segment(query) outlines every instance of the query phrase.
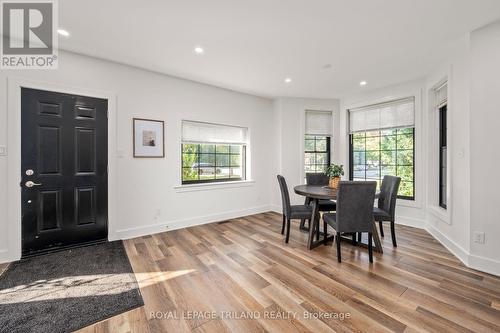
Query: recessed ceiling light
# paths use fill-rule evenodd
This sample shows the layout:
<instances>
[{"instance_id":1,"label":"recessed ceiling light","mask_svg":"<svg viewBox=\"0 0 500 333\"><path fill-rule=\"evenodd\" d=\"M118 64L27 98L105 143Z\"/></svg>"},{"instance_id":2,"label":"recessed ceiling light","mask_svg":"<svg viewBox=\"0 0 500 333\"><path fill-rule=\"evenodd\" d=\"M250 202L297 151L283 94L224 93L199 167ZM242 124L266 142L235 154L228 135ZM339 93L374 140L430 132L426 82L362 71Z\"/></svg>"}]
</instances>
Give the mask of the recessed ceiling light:
<instances>
[{"instance_id":1,"label":"recessed ceiling light","mask_svg":"<svg viewBox=\"0 0 500 333\"><path fill-rule=\"evenodd\" d=\"M292 79L288 77L284 79L284 82L287 83L291 83L292 81Z\"/></svg>"},{"instance_id":2,"label":"recessed ceiling light","mask_svg":"<svg viewBox=\"0 0 500 333\"><path fill-rule=\"evenodd\" d=\"M57 30L58 34L59 34L63 36L68 37L70 35L69 32L63 29L59 29Z\"/></svg>"},{"instance_id":3,"label":"recessed ceiling light","mask_svg":"<svg viewBox=\"0 0 500 333\"><path fill-rule=\"evenodd\" d=\"M326 64L322 66L324 70L325 69L331 69L332 67L332 65L330 64Z\"/></svg>"},{"instance_id":4,"label":"recessed ceiling light","mask_svg":"<svg viewBox=\"0 0 500 333\"><path fill-rule=\"evenodd\" d=\"M362 81L358 84L361 86L363 86L367 85L367 82L366 81Z\"/></svg>"},{"instance_id":5,"label":"recessed ceiling light","mask_svg":"<svg viewBox=\"0 0 500 333\"><path fill-rule=\"evenodd\" d=\"M195 47L194 52L197 54L204 54L204 49L201 47Z\"/></svg>"}]
</instances>

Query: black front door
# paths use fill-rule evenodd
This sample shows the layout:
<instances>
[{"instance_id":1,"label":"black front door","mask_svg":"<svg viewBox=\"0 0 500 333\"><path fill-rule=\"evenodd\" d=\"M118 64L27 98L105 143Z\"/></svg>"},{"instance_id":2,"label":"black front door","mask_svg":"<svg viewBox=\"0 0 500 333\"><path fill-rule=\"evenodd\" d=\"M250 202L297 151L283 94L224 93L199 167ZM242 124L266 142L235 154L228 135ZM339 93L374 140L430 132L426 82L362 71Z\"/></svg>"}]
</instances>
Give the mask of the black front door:
<instances>
[{"instance_id":1,"label":"black front door","mask_svg":"<svg viewBox=\"0 0 500 333\"><path fill-rule=\"evenodd\" d=\"M105 240L107 235L107 100L32 89L22 88L22 160L21 164L22 210L22 246L23 256L82 244Z\"/></svg>"}]
</instances>

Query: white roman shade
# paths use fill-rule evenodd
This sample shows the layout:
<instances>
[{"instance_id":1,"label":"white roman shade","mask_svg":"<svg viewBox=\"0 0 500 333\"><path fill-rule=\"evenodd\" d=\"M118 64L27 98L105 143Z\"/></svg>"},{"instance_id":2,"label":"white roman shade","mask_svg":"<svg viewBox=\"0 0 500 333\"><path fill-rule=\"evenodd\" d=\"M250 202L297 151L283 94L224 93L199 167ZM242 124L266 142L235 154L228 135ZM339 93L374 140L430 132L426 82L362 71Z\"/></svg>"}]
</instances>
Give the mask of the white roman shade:
<instances>
[{"instance_id":1,"label":"white roman shade","mask_svg":"<svg viewBox=\"0 0 500 333\"><path fill-rule=\"evenodd\" d=\"M415 123L415 100L413 96L408 98L402 99L392 101L349 110L349 119L350 133L367 131L388 129L410 127L414 127Z\"/></svg>"},{"instance_id":2,"label":"white roman shade","mask_svg":"<svg viewBox=\"0 0 500 333\"><path fill-rule=\"evenodd\" d=\"M326 136L333 136L333 126L332 111L317 111L307 110L305 117L305 135Z\"/></svg>"},{"instance_id":3,"label":"white roman shade","mask_svg":"<svg viewBox=\"0 0 500 333\"><path fill-rule=\"evenodd\" d=\"M436 106L439 108L446 104L447 102L447 95L448 91L447 82L444 82L444 83L435 89L436 102Z\"/></svg>"},{"instance_id":4,"label":"white roman shade","mask_svg":"<svg viewBox=\"0 0 500 333\"><path fill-rule=\"evenodd\" d=\"M182 142L201 143L209 143L232 144L247 144L247 135L248 129L243 127L233 126L191 121L182 121Z\"/></svg>"}]
</instances>

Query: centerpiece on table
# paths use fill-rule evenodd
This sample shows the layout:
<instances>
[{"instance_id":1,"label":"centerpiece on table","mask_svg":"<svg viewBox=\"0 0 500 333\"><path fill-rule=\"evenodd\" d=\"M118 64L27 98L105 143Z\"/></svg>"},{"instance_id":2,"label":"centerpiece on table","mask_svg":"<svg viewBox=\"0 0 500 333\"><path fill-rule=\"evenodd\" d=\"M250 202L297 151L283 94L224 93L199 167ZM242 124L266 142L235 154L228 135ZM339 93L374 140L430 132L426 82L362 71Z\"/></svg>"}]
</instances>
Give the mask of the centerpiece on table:
<instances>
[{"instance_id":1,"label":"centerpiece on table","mask_svg":"<svg viewBox=\"0 0 500 333\"><path fill-rule=\"evenodd\" d=\"M326 176L330 177L329 178L329 187L335 189L337 189L339 185L341 178L344 174L344 172L343 165L330 164L332 165L328 166L325 172Z\"/></svg>"}]
</instances>

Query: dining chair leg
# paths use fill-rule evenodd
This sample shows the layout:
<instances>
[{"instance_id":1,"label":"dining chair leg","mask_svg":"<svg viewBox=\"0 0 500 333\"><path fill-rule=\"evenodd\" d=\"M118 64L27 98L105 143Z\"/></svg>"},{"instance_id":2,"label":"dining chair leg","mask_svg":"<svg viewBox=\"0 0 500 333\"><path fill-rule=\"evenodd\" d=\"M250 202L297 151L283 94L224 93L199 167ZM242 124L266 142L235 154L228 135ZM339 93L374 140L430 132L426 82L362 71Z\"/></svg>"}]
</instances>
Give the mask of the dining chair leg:
<instances>
[{"instance_id":1,"label":"dining chair leg","mask_svg":"<svg viewBox=\"0 0 500 333\"><path fill-rule=\"evenodd\" d=\"M383 222L381 221L379 221L380 235L382 237L384 237Z\"/></svg>"},{"instance_id":2,"label":"dining chair leg","mask_svg":"<svg viewBox=\"0 0 500 333\"><path fill-rule=\"evenodd\" d=\"M357 233L358 241L358 243L361 243L362 239L362 233L358 232L360 233Z\"/></svg>"},{"instance_id":3,"label":"dining chair leg","mask_svg":"<svg viewBox=\"0 0 500 333\"><path fill-rule=\"evenodd\" d=\"M353 233L352 236L352 245L354 245L354 247L357 243L356 239L357 233Z\"/></svg>"},{"instance_id":4,"label":"dining chair leg","mask_svg":"<svg viewBox=\"0 0 500 333\"><path fill-rule=\"evenodd\" d=\"M397 246L395 231L395 225L394 221L391 221L391 230L392 242L394 247L398 247Z\"/></svg>"},{"instance_id":5,"label":"dining chair leg","mask_svg":"<svg viewBox=\"0 0 500 333\"><path fill-rule=\"evenodd\" d=\"M373 263L373 256L372 239L372 233L368 233L368 246L369 258L369 262L372 263Z\"/></svg>"},{"instance_id":6,"label":"dining chair leg","mask_svg":"<svg viewBox=\"0 0 500 333\"><path fill-rule=\"evenodd\" d=\"M337 243L337 257L339 264L341 261L341 239L340 234L338 231L335 238Z\"/></svg>"},{"instance_id":7,"label":"dining chair leg","mask_svg":"<svg viewBox=\"0 0 500 333\"><path fill-rule=\"evenodd\" d=\"M287 219L287 225L286 236L285 243L288 243L289 242L290 228L291 230L290 223L290 219Z\"/></svg>"},{"instance_id":8,"label":"dining chair leg","mask_svg":"<svg viewBox=\"0 0 500 333\"><path fill-rule=\"evenodd\" d=\"M283 218L282 225L281 234L283 235L285 230L286 218L284 214L283 213Z\"/></svg>"},{"instance_id":9,"label":"dining chair leg","mask_svg":"<svg viewBox=\"0 0 500 333\"><path fill-rule=\"evenodd\" d=\"M324 219L323 221L323 229L324 241L324 245L326 245L327 241L327 223Z\"/></svg>"}]
</instances>

